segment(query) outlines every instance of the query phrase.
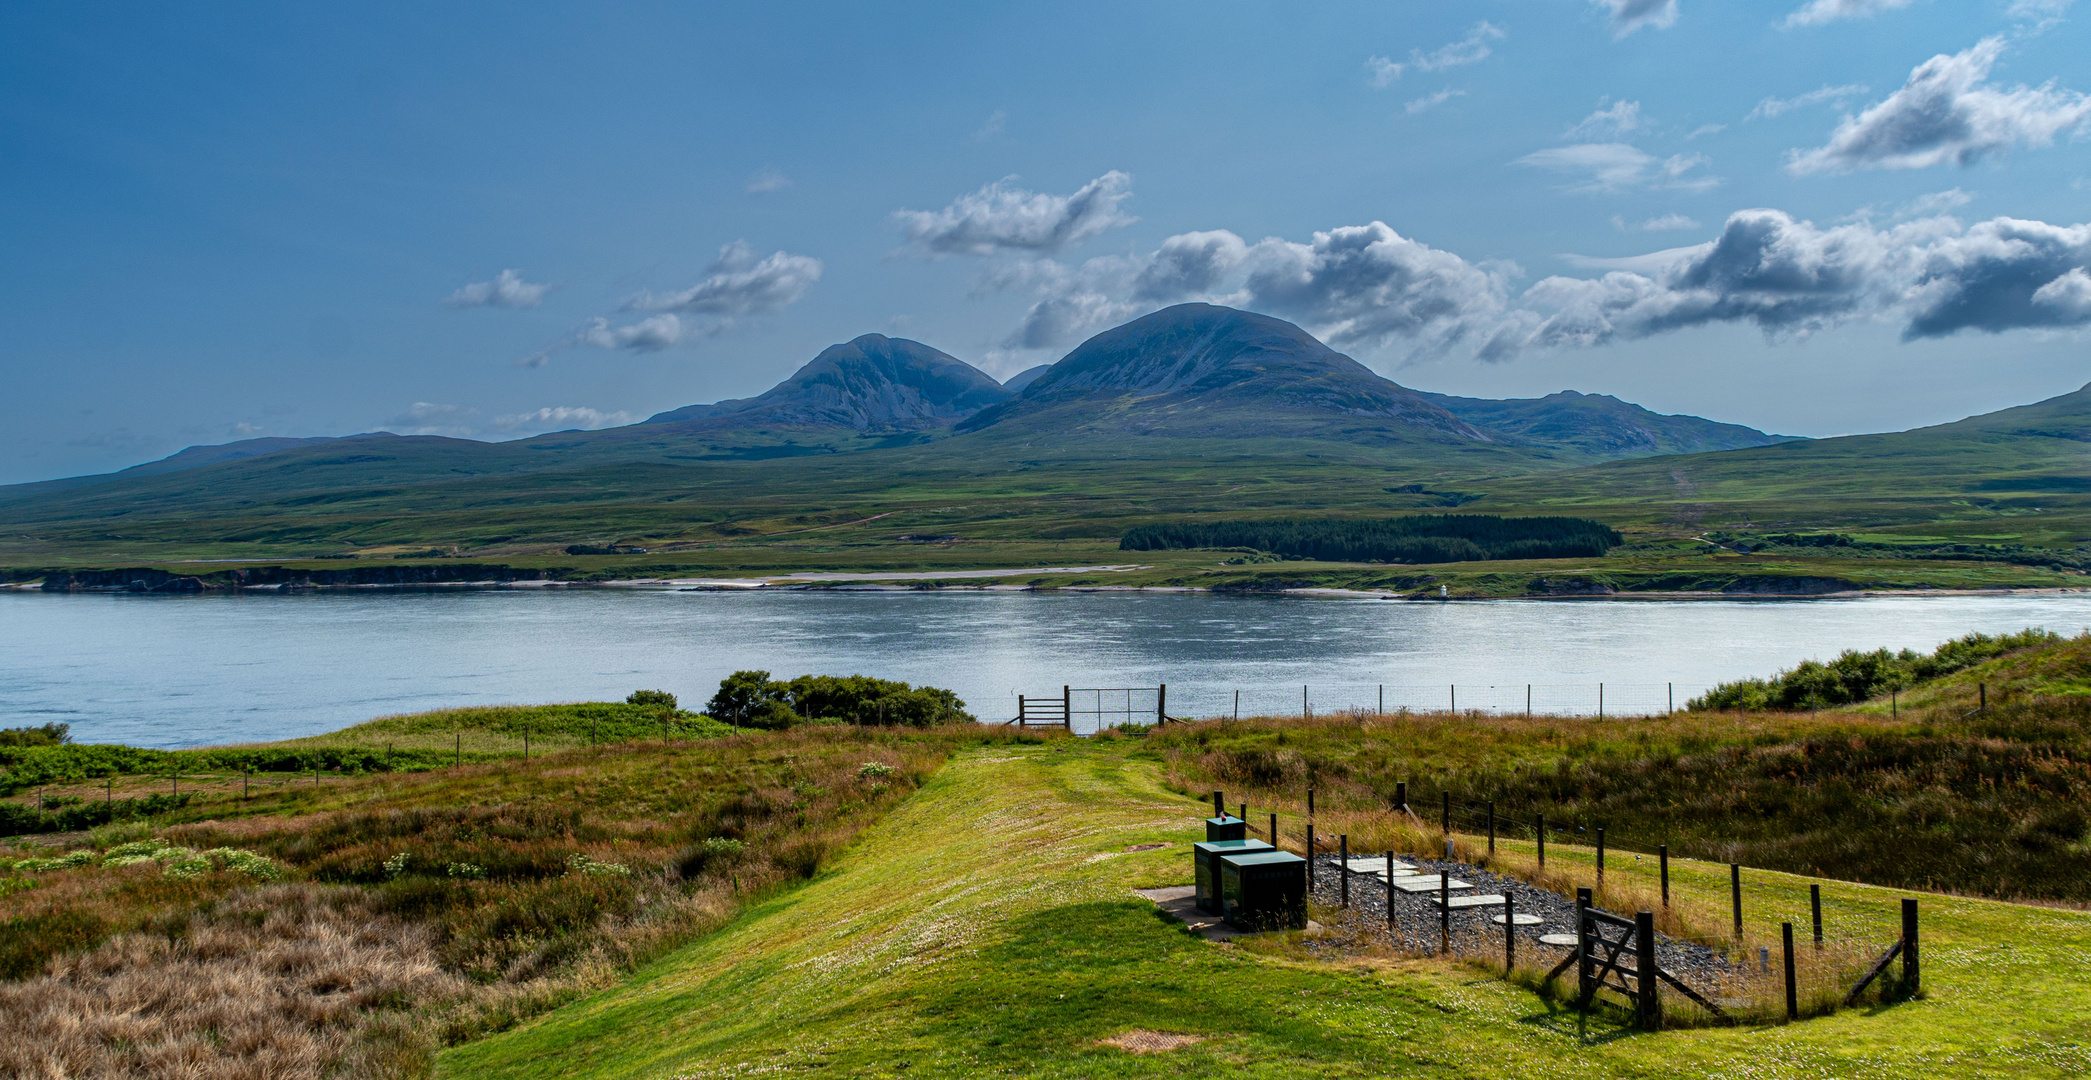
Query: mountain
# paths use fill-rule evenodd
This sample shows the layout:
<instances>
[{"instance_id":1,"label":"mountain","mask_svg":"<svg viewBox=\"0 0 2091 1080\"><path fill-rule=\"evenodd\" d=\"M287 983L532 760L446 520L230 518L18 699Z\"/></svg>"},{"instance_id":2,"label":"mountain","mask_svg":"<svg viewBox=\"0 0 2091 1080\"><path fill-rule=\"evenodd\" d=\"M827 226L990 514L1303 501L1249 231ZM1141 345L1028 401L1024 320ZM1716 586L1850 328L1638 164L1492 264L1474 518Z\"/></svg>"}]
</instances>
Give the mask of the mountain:
<instances>
[{"instance_id":1,"label":"mountain","mask_svg":"<svg viewBox=\"0 0 2091 1080\"><path fill-rule=\"evenodd\" d=\"M1005 380L1002 385L1013 393L1022 391L1033 381L1054 365L1048 363L1034 366L1018 373Z\"/></svg>"},{"instance_id":2,"label":"mountain","mask_svg":"<svg viewBox=\"0 0 2091 1080\"><path fill-rule=\"evenodd\" d=\"M111 476L132 477L172 472L275 453L283 450L335 441L333 437L261 437L214 445L193 445L165 458L124 469Z\"/></svg>"},{"instance_id":3,"label":"mountain","mask_svg":"<svg viewBox=\"0 0 2091 1080\"><path fill-rule=\"evenodd\" d=\"M1599 459L1695 453L1771 445L1792 440L1740 425L1722 423L1688 415L1659 414L1612 396L1563 391L1536 399L1476 399L1424 392L1420 395L1501 442L1581 451Z\"/></svg>"},{"instance_id":4,"label":"mountain","mask_svg":"<svg viewBox=\"0 0 2091 1080\"><path fill-rule=\"evenodd\" d=\"M835 427L866 431L909 431L943 427L1011 397L1012 392L972 366L934 348L912 340L868 334L826 349L784 381L759 396L684 407L650 416L644 424L686 424L704 428L777 427Z\"/></svg>"},{"instance_id":5,"label":"mountain","mask_svg":"<svg viewBox=\"0 0 2091 1080\"><path fill-rule=\"evenodd\" d=\"M1488 436L1422 395L1392 382L1328 347L1296 325L1262 314L1195 302L1167 308L1094 336L1026 385L1019 395L957 424L960 433L1013 427L1025 431L1105 431L1119 434L1212 437L1315 437L1367 442L1421 438L1428 441L1487 443Z\"/></svg>"}]
</instances>

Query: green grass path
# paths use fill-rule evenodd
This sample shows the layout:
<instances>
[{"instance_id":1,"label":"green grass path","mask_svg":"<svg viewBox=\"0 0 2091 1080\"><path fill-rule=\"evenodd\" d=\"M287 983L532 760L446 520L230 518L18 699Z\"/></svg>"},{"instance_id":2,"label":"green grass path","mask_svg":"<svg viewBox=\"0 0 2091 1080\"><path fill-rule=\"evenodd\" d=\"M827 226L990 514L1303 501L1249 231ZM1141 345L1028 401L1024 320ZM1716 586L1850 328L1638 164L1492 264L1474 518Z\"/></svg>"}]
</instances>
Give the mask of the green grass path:
<instances>
[{"instance_id":1,"label":"green grass path","mask_svg":"<svg viewBox=\"0 0 2091 1080\"><path fill-rule=\"evenodd\" d=\"M1305 964L1191 937L1127 890L1185 881L1200 806L1159 786L1157 763L1124 741L981 749L958 757L815 881L753 908L720 932L661 959L622 985L517 1029L443 1054L440 1075L476 1077L725 1077L777 1072L839 1076L1250 1077L1789 1077L2083 1077L2091 1066L2091 913L1924 896L1927 999L1783 1026L1637 1033L1578 1017L1475 971L1424 964ZM1878 922L1884 946L1894 936L1896 891L1839 883L1824 888L1833 925ZM1806 914L1807 879L1753 872L1749 888L1755 923ZM1210 1036L1207 1041L1168 1054L1131 1055L1097 1041L1135 1027ZM1680 889L1724 897L1726 869L1677 860L1672 873ZM1160 852L1122 853L1126 845L1168 841Z\"/></svg>"}]
</instances>

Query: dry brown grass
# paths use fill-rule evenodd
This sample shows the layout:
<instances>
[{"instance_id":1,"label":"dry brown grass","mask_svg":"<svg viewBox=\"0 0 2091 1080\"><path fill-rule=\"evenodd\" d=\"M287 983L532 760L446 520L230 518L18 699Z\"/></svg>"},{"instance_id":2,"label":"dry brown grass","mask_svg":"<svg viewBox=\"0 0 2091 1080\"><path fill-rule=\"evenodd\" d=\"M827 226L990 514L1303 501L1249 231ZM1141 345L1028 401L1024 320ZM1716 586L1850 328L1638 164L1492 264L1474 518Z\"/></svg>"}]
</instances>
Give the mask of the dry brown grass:
<instances>
[{"instance_id":1,"label":"dry brown grass","mask_svg":"<svg viewBox=\"0 0 2091 1080\"><path fill-rule=\"evenodd\" d=\"M181 934L130 933L118 936L86 954L61 957L41 977L0 985L0 1075L40 1080L158 1077L228 1080L337 1075L399 1075L425 1071L433 1044L401 1010L463 996L470 985L440 968L428 930L382 914L362 889L297 884L247 890L190 919Z\"/></svg>"}]
</instances>

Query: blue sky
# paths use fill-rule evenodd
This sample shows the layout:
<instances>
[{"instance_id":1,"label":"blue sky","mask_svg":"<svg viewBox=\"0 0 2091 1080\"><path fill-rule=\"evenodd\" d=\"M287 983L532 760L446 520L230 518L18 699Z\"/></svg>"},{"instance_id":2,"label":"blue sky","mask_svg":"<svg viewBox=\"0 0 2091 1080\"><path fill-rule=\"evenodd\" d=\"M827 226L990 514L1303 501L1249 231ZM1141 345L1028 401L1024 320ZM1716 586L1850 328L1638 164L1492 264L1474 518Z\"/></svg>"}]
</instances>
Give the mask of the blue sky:
<instances>
[{"instance_id":1,"label":"blue sky","mask_svg":"<svg viewBox=\"0 0 2091 1080\"><path fill-rule=\"evenodd\" d=\"M2090 380L2091 37L2066 0L1786 0L1529 0L1521 3L904 5L157 5L17 3L0 8L1 483L118 468L201 442L384 429L495 438L626 421L692 402L759 393L828 345L868 331L915 337L1003 376L1059 356L1093 330L1183 298L1229 301L1295 320L1406 386L1481 396L1530 396L1568 387L1800 435L1899 429L2067 392Z\"/></svg>"}]
</instances>

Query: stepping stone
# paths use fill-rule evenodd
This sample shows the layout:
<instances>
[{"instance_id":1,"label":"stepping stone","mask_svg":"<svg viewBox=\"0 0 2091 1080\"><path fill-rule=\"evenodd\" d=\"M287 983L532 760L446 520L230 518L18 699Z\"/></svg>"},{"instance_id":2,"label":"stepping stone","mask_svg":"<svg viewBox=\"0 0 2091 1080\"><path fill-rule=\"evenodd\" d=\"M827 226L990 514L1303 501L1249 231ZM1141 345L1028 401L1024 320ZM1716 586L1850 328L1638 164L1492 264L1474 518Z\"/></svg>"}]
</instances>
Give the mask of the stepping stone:
<instances>
[{"instance_id":1,"label":"stepping stone","mask_svg":"<svg viewBox=\"0 0 2091 1080\"><path fill-rule=\"evenodd\" d=\"M1440 891L1441 875L1432 875L1414 874L1410 875L1397 875L1392 882L1395 888L1412 893ZM1445 888L1456 890L1473 888L1471 884L1455 879L1443 883Z\"/></svg>"},{"instance_id":2,"label":"stepping stone","mask_svg":"<svg viewBox=\"0 0 2091 1080\"><path fill-rule=\"evenodd\" d=\"M1541 916L1523 913L1515 913L1514 918L1515 925L1522 926L1540 925L1545 921ZM1501 915L1496 915L1491 917L1490 921L1499 925L1504 923L1505 916Z\"/></svg>"},{"instance_id":3,"label":"stepping stone","mask_svg":"<svg viewBox=\"0 0 2091 1080\"><path fill-rule=\"evenodd\" d=\"M1499 894L1487 894L1485 895L1455 896L1447 898L1446 906L1451 909L1456 909L1504 905L1505 897ZM1436 902L1436 898L1431 898L1431 902Z\"/></svg>"},{"instance_id":4,"label":"stepping stone","mask_svg":"<svg viewBox=\"0 0 2091 1080\"><path fill-rule=\"evenodd\" d=\"M1360 874L1373 874L1384 877L1388 867L1388 860L1384 857L1351 857L1346 865L1350 872ZM1396 861L1392 864L1395 873L1414 872L1414 867L1409 864Z\"/></svg>"},{"instance_id":5,"label":"stepping stone","mask_svg":"<svg viewBox=\"0 0 2091 1080\"><path fill-rule=\"evenodd\" d=\"M1578 936L1573 934L1546 934L1539 937L1539 942L1544 945L1568 947L1573 948L1578 944Z\"/></svg>"}]
</instances>

